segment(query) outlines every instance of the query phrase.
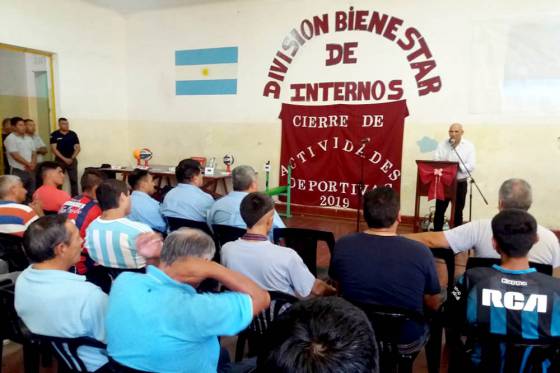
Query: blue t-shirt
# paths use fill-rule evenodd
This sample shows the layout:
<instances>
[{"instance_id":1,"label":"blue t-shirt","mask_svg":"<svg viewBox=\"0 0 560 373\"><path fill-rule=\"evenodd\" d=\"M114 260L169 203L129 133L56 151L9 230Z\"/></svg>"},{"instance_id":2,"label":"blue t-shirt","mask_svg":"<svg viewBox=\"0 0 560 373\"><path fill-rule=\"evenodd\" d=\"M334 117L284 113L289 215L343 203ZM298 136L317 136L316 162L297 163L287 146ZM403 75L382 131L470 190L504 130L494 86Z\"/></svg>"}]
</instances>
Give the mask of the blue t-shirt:
<instances>
[{"instance_id":1,"label":"blue t-shirt","mask_svg":"<svg viewBox=\"0 0 560 373\"><path fill-rule=\"evenodd\" d=\"M440 288L433 255L429 249L422 244L403 237L395 236L383 236L357 233L343 237L337 241L333 254L329 271L331 277L339 282L343 296L350 300L362 303L371 303L378 304L423 312L423 299L425 294L436 294L440 293Z\"/></svg>"},{"instance_id":2,"label":"blue t-shirt","mask_svg":"<svg viewBox=\"0 0 560 373\"><path fill-rule=\"evenodd\" d=\"M234 292L198 294L194 288L187 284L179 283L154 266L148 266L146 274L126 272L120 275L113 284L110 295L106 323L108 350L109 355L118 362L132 368L147 371L164 373L169 372L216 372L219 353L218 335L235 335L248 326L252 319L252 301L248 295Z\"/></svg>"}]
</instances>

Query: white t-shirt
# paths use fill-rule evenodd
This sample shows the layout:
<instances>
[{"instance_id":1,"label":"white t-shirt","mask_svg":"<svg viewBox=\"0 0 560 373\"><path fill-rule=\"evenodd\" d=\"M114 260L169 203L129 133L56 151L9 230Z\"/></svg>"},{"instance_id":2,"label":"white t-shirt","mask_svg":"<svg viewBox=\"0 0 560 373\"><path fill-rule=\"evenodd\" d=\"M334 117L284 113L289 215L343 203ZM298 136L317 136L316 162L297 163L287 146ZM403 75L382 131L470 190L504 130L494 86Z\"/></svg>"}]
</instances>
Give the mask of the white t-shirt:
<instances>
[{"instance_id":1,"label":"white t-shirt","mask_svg":"<svg viewBox=\"0 0 560 373\"><path fill-rule=\"evenodd\" d=\"M493 236L490 219L484 219L482 220L477 220L443 232L448 242L451 249L456 253L465 251L474 248L476 257L500 258L500 256L493 247L492 240ZM548 229L538 225L537 232L539 240L531 249L528 256L530 261L545 264L551 265L555 268L560 266L560 246L559 241L555 234Z\"/></svg>"},{"instance_id":2,"label":"white t-shirt","mask_svg":"<svg viewBox=\"0 0 560 373\"><path fill-rule=\"evenodd\" d=\"M10 154L11 153L16 152L27 161L31 162L32 158L32 154L35 150L35 145L33 140L29 135L19 136L14 133L10 133L4 141L4 144L6 149L8 162L11 168L16 168L21 170L25 170L25 166L14 159Z\"/></svg>"},{"instance_id":3,"label":"white t-shirt","mask_svg":"<svg viewBox=\"0 0 560 373\"><path fill-rule=\"evenodd\" d=\"M268 241L251 241L239 239L238 240L226 243L222 248L221 255L222 264L230 269L241 273L253 280L261 287L269 291L275 291L299 297L309 297L315 281L315 278L304 263L300 256L292 249L276 245Z\"/></svg>"},{"instance_id":4,"label":"white t-shirt","mask_svg":"<svg viewBox=\"0 0 560 373\"><path fill-rule=\"evenodd\" d=\"M41 138L36 132L32 137L34 144L34 151L36 151L41 148L46 146L42 139ZM43 162L43 155L39 154L37 154L37 163L39 163Z\"/></svg>"}]
</instances>

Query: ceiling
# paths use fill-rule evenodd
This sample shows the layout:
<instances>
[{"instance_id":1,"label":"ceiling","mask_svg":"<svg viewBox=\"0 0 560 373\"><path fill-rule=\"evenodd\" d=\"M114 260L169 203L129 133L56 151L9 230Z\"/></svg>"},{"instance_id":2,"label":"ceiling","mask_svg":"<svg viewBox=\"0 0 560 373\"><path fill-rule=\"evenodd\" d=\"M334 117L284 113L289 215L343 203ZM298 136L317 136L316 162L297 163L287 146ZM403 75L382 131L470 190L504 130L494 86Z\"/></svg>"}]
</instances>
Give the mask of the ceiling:
<instances>
[{"instance_id":1,"label":"ceiling","mask_svg":"<svg viewBox=\"0 0 560 373\"><path fill-rule=\"evenodd\" d=\"M184 6L223 2L231 2L236 0L84 0L87 2L99 6L114 10L124 15L131 14L143 11L161 9Z\"/></svg>"}]
</instances>

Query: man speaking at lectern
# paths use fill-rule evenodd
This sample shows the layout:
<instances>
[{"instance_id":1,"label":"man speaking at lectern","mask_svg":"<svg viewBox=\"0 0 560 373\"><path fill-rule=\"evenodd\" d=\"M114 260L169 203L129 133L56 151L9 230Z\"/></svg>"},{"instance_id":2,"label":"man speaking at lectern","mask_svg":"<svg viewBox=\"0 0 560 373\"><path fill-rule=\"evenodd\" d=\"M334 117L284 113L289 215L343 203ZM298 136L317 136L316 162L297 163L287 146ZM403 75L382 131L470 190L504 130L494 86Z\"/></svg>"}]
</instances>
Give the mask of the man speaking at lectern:
<instances>
[{"instance_id":1,"label":"man speaking at lectern","mask_svg":"<svg viewBox=\"0 0 560 373\"><path fill-rule=\"evenodd\" d=\"M439 144L434 155L434 160L439 161L450 161L459 163L459 168L457 174L457 181L456 202L454 220L454 226L460 226L463 222L463 214L468 186L468 172L472 173L475 167L476 158L474 145L469 141L463 138L463 130L462 125L458 123L453 123L449 129L449 138ZM436 200L436 209L434 217L434 231L442 231L444 222L445 213L451 199Z\"/></svg>"}]
</instances>

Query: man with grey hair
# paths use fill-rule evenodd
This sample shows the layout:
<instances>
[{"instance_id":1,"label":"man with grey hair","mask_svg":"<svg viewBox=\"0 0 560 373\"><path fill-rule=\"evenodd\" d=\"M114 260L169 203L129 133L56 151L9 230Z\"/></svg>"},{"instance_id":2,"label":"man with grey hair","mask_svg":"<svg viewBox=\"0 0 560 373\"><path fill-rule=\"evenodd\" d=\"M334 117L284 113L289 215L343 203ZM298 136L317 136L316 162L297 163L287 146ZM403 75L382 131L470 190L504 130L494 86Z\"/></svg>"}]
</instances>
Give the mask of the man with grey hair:
<instances>
[{"instance_id":1,"label":"man with grey hair","mask_svg":"<svg viewBox=\"0 0 560 373\"><path fill-rule=\"evenodd\" d=\"M245 196L250 193L258 191L257 175L254 169L250 166L244 165L240 165L233 169L232 174L233 191L216 201L213 205L208 214L208 225L216 224L232 226L245 229L247 227L241 216L240 209L241 202ZM285 228L286 226L276 211L274 211L273 228L271 231L271 235L274 228Z\"/></svg>"},{"instance_id":2,"label":"man with grey hair","mask_svg":"<svg viewBox=\"0 0 560 373\"><path fill-rule=\"evenodd\" d=\"M13 235L21 238L29 225L39 218L37 216L42 216L43 212L39 201L33 201L29 205L22 204L26 199L26 191L20 178L14 175L2 175L0 178L0 233Z\"/></svg>"},{"instance_id":3,"label":"man with grey hair","mask_svg":"<svg viewBox=\"0 0 560 373\"><path fill-rule=\"evenodd\" d=\"M493 249L491 223L491 219L483 219L470 222L461 226L442 232L427 232L403 235L406 237L420 242L431 248L450 248L456 253L474 249L476 257L499 258L499 254ZM499 190L499 200L498 207L499 211L512 208L521 209L527 211L532 203L532 191L530 185L523 179L514 178L504 181ZM540 263L552 265L553 268L560 267L560 247L558 239L553 232L539 224L537 228L538 241L530 250L528 256L530 261Z\"/></svg>"},{"instance_id":4,"label":"man with grey hair","mask_svg":"<svg viewBox=\"0 0 560 373\"><path fill-rule=\"evenodd\" d=\"M158 266L148 265L146 274L125 272L116 279L111 290L106 320L108 351L109 355L117 364L143 371L174 372L217 372L220 349L218 336L237 334L248 326L254 316L269 307L270 295L249 279L210 260L214 256L215 248L212 238L200 230L182 228L168 235L161 249ZM220 293L197 293L195 288L207 277L218 281L231 291ZM146 250L146 246L157 246L157 238L153 233L141 235L138 242L140 252L145 253L158 250Z\"/></svg>"},{"instance_id":5,"label":"man with grey hair","mask_svg":"<svg viewBox=\"0 0 560 373\"><path fill-rule=\"evenodd\" d=\"M463 138L464 131L462 125L458 123L454 123L449 128L449 137L438 145L433 157L434 161L450 161L459 163L458 171L456 176L457 181L454 222L455 227L462 225L463 221L463 214L468 186L469 171L471 174L474 170L476 162L475 147L471 142ZM450 198L443 200L436 200L436 208L434 216L434 231L440 231L443 229L445 213L450 202Z\"/></svg>"}]
</instances>

